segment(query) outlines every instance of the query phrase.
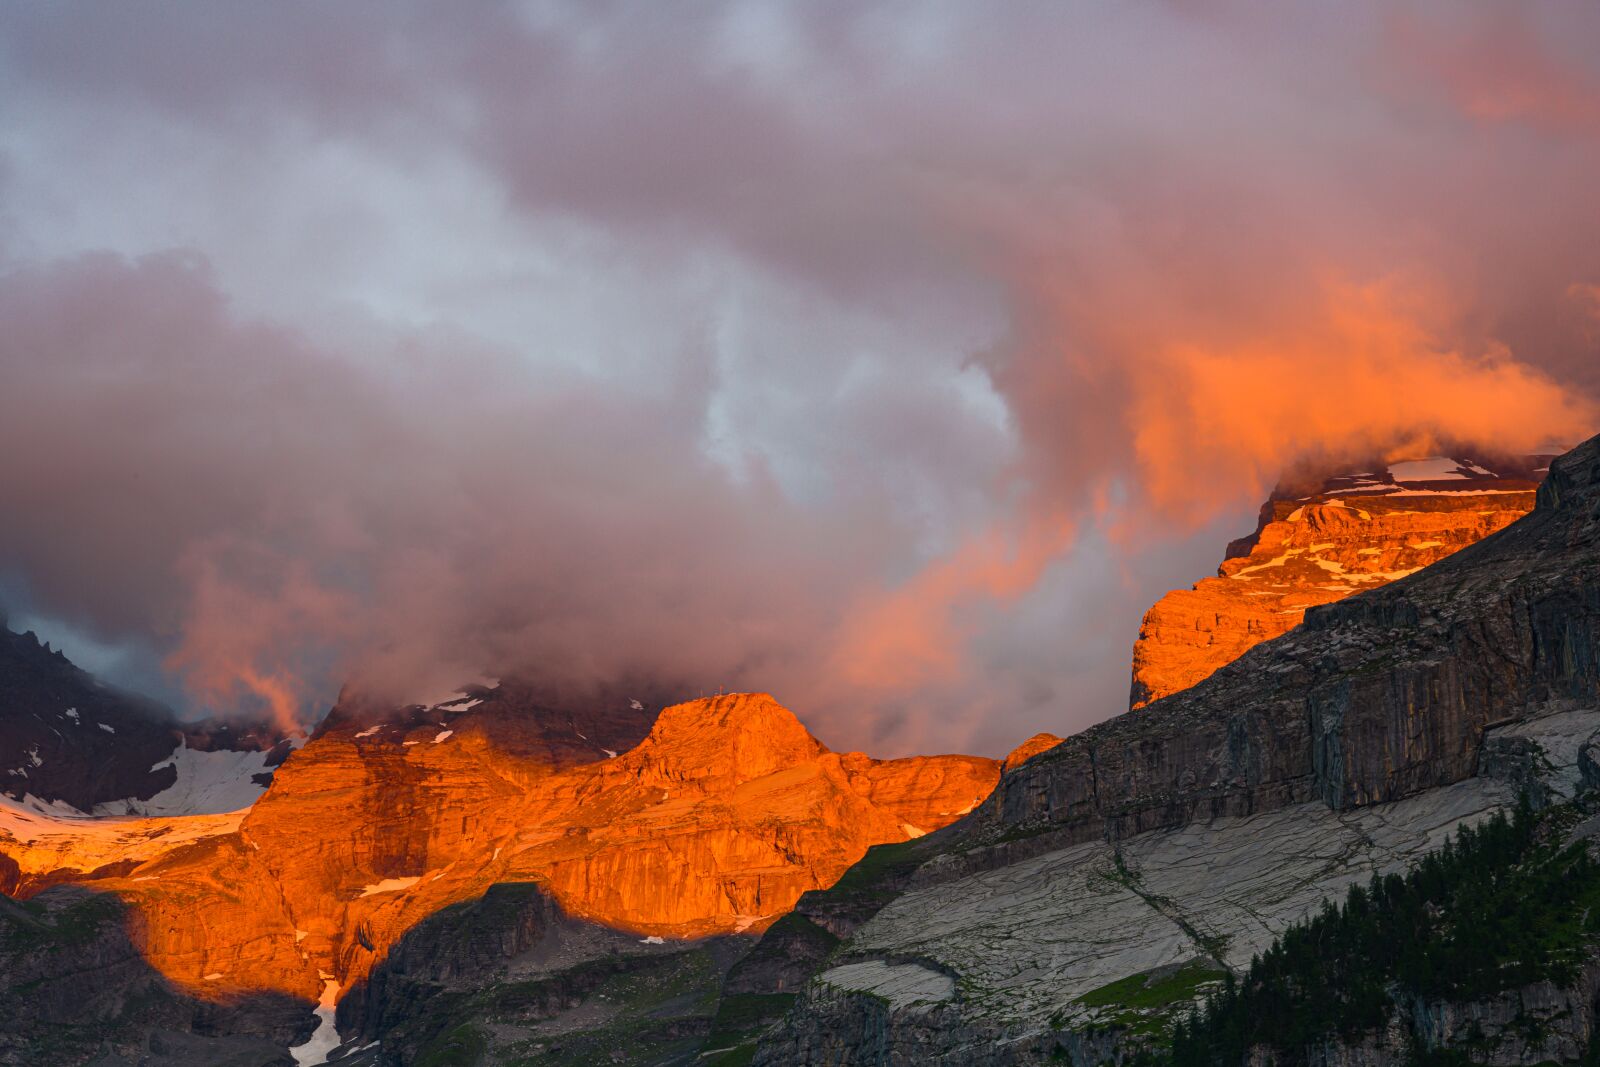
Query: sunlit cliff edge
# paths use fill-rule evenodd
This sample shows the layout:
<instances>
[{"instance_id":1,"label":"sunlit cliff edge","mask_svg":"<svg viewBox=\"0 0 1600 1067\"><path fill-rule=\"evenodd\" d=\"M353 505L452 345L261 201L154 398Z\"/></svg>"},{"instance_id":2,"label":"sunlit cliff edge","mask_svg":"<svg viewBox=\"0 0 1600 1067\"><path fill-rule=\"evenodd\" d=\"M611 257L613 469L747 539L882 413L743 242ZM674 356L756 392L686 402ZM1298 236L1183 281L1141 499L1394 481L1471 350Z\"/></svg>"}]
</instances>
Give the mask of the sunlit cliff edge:
<instances>
[{"instance_id":1,"label":"sunlit cliff edge","mask_svg":"<svg viewBox=\"0 0 1600 1067\"><path fill-rule=\"evenodd\" d=\"M1331 476L1314 486L1279 486L1263 506L1256 532L1230 544L1216 577L1204 578L1189 589L1169 592L1146 612L1134 647L1130 706L1136 708L1193 686L1255 646L1300 625L1308 607L1337 601L1410 575L1509 525L1533 509L1536 489L1549 457L1535 456L1516 461L1478 461L1440 457L1391 464L1376 462L1365 470Z\"/></svg>"}]
</instances>

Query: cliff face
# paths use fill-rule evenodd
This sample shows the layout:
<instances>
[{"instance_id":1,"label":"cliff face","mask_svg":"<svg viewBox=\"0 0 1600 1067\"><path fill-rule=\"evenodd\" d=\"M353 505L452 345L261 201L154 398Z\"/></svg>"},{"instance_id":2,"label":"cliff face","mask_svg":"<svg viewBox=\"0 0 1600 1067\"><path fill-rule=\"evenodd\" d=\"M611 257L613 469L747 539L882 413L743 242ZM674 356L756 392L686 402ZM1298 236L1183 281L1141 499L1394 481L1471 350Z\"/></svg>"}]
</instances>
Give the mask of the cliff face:
<instances>
[{"instance_id":1,"label":"cliff face","mask_svg":"<svg viewBox=\"0 0 1600 1067\"><path fill-rule=\"evenodd\" d=\"M878 848L830 890L809 894L729 978L742 997L776 997L800 989L792 1009L760 1037L756 1063L1092 1064L1124 1055L1147 1037L1151 1004L1180 1009L1224 969L1239 971L1285 927L1372 873L1404 870L1458 825L1506 808L1524 788L1545 799L1571 797L1600 779L1593 753L1600 750L1600 438L1555 461L1528 516L1412 575L1306 612L1305 624L1251 650L1190 688L1101 724L1007 768L993 794L969 818L925 838ZM1418 1005L1418 1025L1452 1032L1516 1009L1511 1006ZM807 941L801 922L844 942L816 953L799 969L779 965ZM1394 1063L1397 1055L1331 1051L1329 1062ZM1571 1020L1578 1041L1593 1029L1588 1010Z\"/></svg>"},{"instance_id":2,"label":"cliff face","mask_svg":"<svg viewBox=\"0 0 1600 1067\"><path fill-rule=\"evenodd\" d=\"M1554 702L1594 700L1597 686L1596 646L1600 623L1600 441L1591 440L1553 463L1533 512L1512 526L1417 573L1361 595L1308 610L1303 626L1219 669L1200 685L1081 733L1007 774L983 808L992 825L1057 827L1076 837L1121 836L1223 815L1244 815L1314 798L1339 808L1394 799L1469 776L1475 769L1485 725Z\"/></svg>"},{"instance_id":3,"label":"cliff face","mask_svg":"<svg viewBox=\"0 0 1600 1067\"><path fill-rule=\"evenodd\" d=\"M683 938L761 930L808 890L830 884L874 843L906 840L946 825L981 801L999 775L996 761L958 755L885 761L828 751L788 711L764 694L729 695L669 707L653 722L641 704L573 714L531 704L529 694L507 685L433 708L375 709L345 700L313 738L278 770L266 795L232 826L197 827L182 820L125 820L122 832L196 830L179 845L119 854L111 841L94 858L122 864L93 885L127 904L126 926L148 965L188 996L216 1002L274 991L314 1001L331 982L344 992L363 983L405 933L451 904L481 897L496 883L535 882L573 920L640 938ZM40 844L6 846L35 868L47 863Z\"/></svg>"},{"instance_id":4,"label":"cliff face","mask_svg":"<svg viewBox=\"0 0 1600 1067\"><path fill-rule=\"evenodd\" d=\"M1509 525L1532 509L1541 459L1531 458L1523 463L1497 463L1494 470L1470 461L1438 459L1375 466L1374 472L1327 479L1312 492L1280 486L1263 507L1257 532L1232 543L1216 577L1204 579L1190 589L1171 591L1146 612L1134 650L1130 706L1136 708L1194 685L1261 642L1275 638L1300 625L1309 607L1330 603L1412 574Z\"/></svg>"}]
</instances>

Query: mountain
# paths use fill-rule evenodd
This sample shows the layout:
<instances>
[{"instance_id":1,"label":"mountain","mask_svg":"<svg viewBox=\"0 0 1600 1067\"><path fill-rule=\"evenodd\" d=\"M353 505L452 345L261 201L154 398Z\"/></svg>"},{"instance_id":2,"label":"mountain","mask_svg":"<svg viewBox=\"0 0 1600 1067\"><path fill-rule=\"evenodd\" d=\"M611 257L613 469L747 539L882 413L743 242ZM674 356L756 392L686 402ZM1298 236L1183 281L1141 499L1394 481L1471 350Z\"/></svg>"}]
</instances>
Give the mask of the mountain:
<instances>
[{"instance_id":1,"label":"mountain","mask_svg":"<svg viewBox=\"0 0 1600 1067\"><path fill-rule=\"evenodd\" d=\"M6 808L60 809L141 814L215 813L246 806L262 793L274 767L286 757L293 742L281 732L261 724L238 725L217 721L182 723L172 710L152 700L111 687L81 670L30 632L14 633L0 615L0 795L14 802Z\"/></svg>"},{"instance_id":2,"label":"mountain","mask_svg":"<svg viewBox=\"0 0 1600 1067\"><path fill-rule=\"evenodd\" d=\"M1307 611L1303 625L1258 645L1190 688L1087 730L1008 769L989 798L966 819L921 839L875 848L830 889L808 894L728 976L724 997L747 1023L726 1028L719 1041L763 1064L1090 1064L1155 1053L1178 1016L1351 885L1413 868L1461 824L1480 824L1527 796L1553 814L1549 848L1591 847L1600 756L1600 437L1554 461L1529 515L1412 575ZM1390 1018L1394 1033L1321 1033L1316 1047L1291 1047L1284 1062L1391 1064L1424 1054L1445 1062L1528 1063L1574 1048L1593 1051L1600 932L1579 926L1563 950L1579 959L1511 959L1493 988L1424 995ZM1581 923L1581 911L1542 919L1561 928ZM1280 1062L1269 1048L1250 1052L1250 1062Z\"/></svg>"},{"instance_id":3,"label":"mountain","mask_svg":"<svg viewBox=\"0 0 1600 1067\"><path fill-rule=\"evenodd\" d=\"M265 795L233 824L203 824L199 816L131 820L140 835L124 856L102 846L95 880L46 888L27 900L41 920L100 902L120 910L83 943L132 967L127 987L156 988L172 1013L195 1012L213 1036L300 1039L338 1004L348 1027L386 1014L382 992L407 987L397 968L441 959L439 951L414 947L441 923L512 914L512 928L483 935L508 951L563 932L560 961L581 968L622 954L647 958L742 935L741 947L805 893L830 884L874 843L907 840L949 824L984 799L1000 772L995 761L960 755L883 761L830 751L768 695L739 693L674 705L653 716L638 699L576 709L547 707L533 688L507 683L434 707L382 708L346 693L311 739L280 766ZM148 1046L151 1034L126 1013L127 1000L103 991L102 1015L86 1018L63 1006L65 1018L97 1026L129 1048ZM49 1003L57 978L28 955L8 960L13 976L28 976L27 1008ZM103 838L105 820L62 820L50 832ZM303 1004L300 1029L284 1034L279 1003ZM534 897L506 897L505 883L535 887ZM25 864L41 853L35 847L19 850Z\"/></svg>"},{"instance_id":4,"label":"mountain","mask_svg":"<svg viewBox=\"0 0 1600 1067\"><path fill-rule=\"evenodd\" d=\"M1536 489L1551 456L1531 456L1515 460L1433 457L1417 461L1371 464L1359 472L1299 477L1279 484L1262 508L1255 533L1231 543L1216 576L1165 595L1145 614L1134 650L1130 706L1136 708L1194 685L1256 645L1298 627L1309 607L1333 602L1409 575L1509 525L1532 509Z\"/></svg>"},{"instance_id":5,"label":"mountain","mask_svg":"<svg viewBox=\"0 0 1600 1067\"><path fill-rule=\"evenodd\" d=\"M575 702L511 680L435 706L386 707L348 691L250 809L228 815L77 817L44 805L17 812L0 850L17 869L0 925L0 1063L393 1067L495 1064L903 1064L1300 1063L1378 1067L1414 1062L1525 1065L1595 1056L1600 1028L1600 850L1600 437L1553 461L1528 513L1413 572L1307 608L1301 625L1249 649L1193 685L1065 739L1042 733L1000 763L959 755L882 761L831 752L768 695L738 693L664 707L620 693ZM1503 472L1455 462L1457 480L1430 466L1428 483L1496 479L1498 489L1432 490L1394 472L1291 496L1238 555L1272 550L1272 525L1357 493L1355 511L1425 512L1408 494L1471 493L1477 512L1511 492ZM1330 564L1366 556L1315 540L1301 554Z\"/></svg>"}]
</instances>

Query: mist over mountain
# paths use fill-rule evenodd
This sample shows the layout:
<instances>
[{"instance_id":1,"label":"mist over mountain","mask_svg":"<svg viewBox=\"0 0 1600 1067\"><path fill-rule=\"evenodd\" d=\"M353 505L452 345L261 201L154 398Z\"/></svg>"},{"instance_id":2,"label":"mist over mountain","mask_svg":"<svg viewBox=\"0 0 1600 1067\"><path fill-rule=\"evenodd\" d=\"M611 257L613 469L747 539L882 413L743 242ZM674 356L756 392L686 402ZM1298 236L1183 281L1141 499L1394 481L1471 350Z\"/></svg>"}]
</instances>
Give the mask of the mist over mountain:
<instances>
[{"instance_id":1,"label":"mist over mountain","mask_svg":"<svg viewBox=\"0 0 1600 1067\"><path fill-rule=\"evenodd\" d=\"M1163 590L1190 579L1283 471L1303 457L1421 459L1459 443L1510 454L1581 440L1595 427L1597 238L1588 205L1597 158L1593 13L1555 4L1504 11L1358 5L1333 13L1250 12L1229 3L989 15L962 5L899 15L826 5L507 10L459 20L414 4L372 9L290 4L258 9L109 13L71 4L6 12L0 109L0 484L11 507L0 550L10 608L122 652L127 678L161 679L191 711L310 717L357 675L426 702L465 682L533 669L579 685L670 670L696 692L767 687L788 693L819 729L882 749L979 748L997 755L1034 730L1087 725L1121 703L1121 657L1139 612Z\"/></svg>"},{"instance_id":2,"label":"mist over mountain","mask_svg":"<svg viewBox=\"0 0 1600 1067\"><path fill-rule=\"evenodd\" d=\"M1600 1063L1600 5L1373 0L1319 6L1188 0L1092 5L757 0L91 4L0 5L0 1067L1519 1067Z\"/></svg>"}]
</instances>

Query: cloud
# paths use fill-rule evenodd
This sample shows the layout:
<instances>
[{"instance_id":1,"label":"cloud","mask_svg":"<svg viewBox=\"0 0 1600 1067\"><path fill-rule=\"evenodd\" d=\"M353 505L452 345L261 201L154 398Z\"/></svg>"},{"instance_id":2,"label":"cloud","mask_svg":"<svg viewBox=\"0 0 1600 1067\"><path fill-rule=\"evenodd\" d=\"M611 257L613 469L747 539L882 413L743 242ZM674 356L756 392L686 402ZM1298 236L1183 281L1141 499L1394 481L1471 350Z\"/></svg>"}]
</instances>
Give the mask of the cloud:
<instances>
[{"instance_id":1,"label":"cloud","mask_svg":"<svg viewBox=\"0 0 1600 1067\"><path fill-rule=\"evenodd\" d=\"M640 402L592 383L531 374L511 360L446 339L408 341L369 367L312 345L291 331L238 320L200 262L170 255L133 262L98 255L6 276L0 288L0 362L10 386L0 400L0 450L13 517L0 537L4 558L23 562L34 597L62 615L91 622L98 633L153 633L171 646L169 665L220 706L252 694L279 708L287 698L322 699L345 674L401 698L521 666L566 683L649 675L703 688L746 669L788 670L796 649L816 637L833 596L888 544L889 520L868 510L805 516L759 475L737 481L699 449L699 413L675 397Z\"/></svg>"},{"instance_id":2,"label":"cloud","mask_svg":"<svg viewBox=\"0 0 1600 1067\"><path fill-rule=\"evenodd\" d=\"M319 701L348 673L411 692L518 665L575 679L663 676L687 688L747 685L779 692L836 745L1001 749L1037 729L1072 730L1120 709L1138 613L1169 585L1199 578L1281 470L1300 459L1455 441L1504 450L1596 429L1600 358L1585 301L1600 274L1592 179L1600 171L1593 14L1567 5L1351 4L1329 12L1208 2L1095 8L813 4L527 5L463 17L426 6L285 4L112 13L67 4L7 11L0 47L0 368L0 485L19 520L0 535L0 567L22 572L35 607L101 639L151 647L203 703Z\"/></svg>"},{"instance_id":3,"label":"cloud","mask_svg":"<svg viewBox=\"0 0 1600 1067\"><path fill-rule=\"evenodd\" d=\"M1232 487L1222 478L1262 485L1279 477L1288 458L1324 456L1331 462L1359 462L1371 457L1410 458L1462 443L1528 455L1551 441L1577 442L1596 426L1596 405L1495 344L1471 356L1445 346L1429 328L1435 316L1402 300L1389 285L1336 286L1286 334L1244 337L1223 346L1152 343L1145 358L1129 357L1133 459L1142 491L1163 514L1209 514Z\"/></svg>"}]
</instances>

